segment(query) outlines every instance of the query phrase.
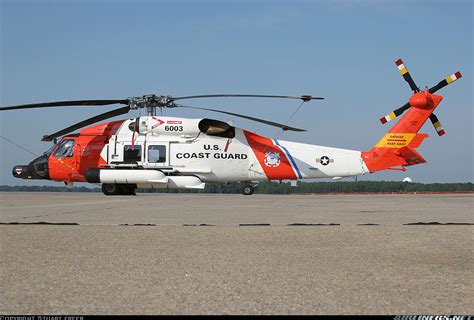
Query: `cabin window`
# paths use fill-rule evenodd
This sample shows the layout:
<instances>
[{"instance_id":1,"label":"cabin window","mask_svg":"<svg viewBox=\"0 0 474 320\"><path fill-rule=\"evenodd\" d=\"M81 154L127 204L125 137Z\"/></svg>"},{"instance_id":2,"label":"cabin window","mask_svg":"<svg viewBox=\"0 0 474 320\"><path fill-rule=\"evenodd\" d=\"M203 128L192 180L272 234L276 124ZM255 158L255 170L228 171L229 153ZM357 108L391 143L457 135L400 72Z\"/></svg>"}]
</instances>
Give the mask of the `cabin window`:
<instances>
[{"instance_id":1,"label":"cabin window","mask_svg":"<svg viewBox=\"0 0 474 320\"><path fill-rule=\"evenodd\" d=\"M151 163L162 163L166 162L166 146L162 145L149 145L148 148L148 162Z\"/></svg>"},{"instance_id":2,"label":"cabin window","mask_svg":"<svg viewBox=\"0 0 474 320\"><path fill-rule=\"evenodd\" d=\"M141 161L141 145L134 145L132 148L132 145L125 145L124 147L123 160L124 163L135 163Z\"/></svg>"},{"instance_id":3,"label":"cabin window","mask_svg":"<svg viewBox=\"0 0 474 320\"><path fill-rule=\"evenodd\" d=\"M73 155L74 140L63 140L56 150L53 155L54 157L59 158L68 157L72 157Z\"/></svg>"}]
</instances>

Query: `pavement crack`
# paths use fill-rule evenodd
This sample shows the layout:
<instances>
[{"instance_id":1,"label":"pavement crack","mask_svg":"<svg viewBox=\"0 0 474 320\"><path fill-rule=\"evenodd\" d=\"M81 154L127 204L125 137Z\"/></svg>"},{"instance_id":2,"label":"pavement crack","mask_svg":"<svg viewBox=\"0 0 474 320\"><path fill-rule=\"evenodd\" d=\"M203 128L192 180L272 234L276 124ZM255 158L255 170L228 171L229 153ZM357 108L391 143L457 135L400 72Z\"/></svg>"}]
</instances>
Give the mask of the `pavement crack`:
<instances>
[{"instance_id":1,"label":"pavement crack","mask_svg":"<svg viewBox=\"0 0 474 320\"><path fill-rule=\"evenodd\" d=\"M462 223L464 222L459 223L447 222L448 223L432 222L414 222L416 223L412 223L402 224L405 225L474 225L474 223Z\"/></svg>"},{"instance_id":2,"label":"pavement crack","mask_svg":"<svg viewBox=\"0 0 474 320\"><path fill-rule=\"evenodd\" d=\"M126 224L119 224L119 226L156 226L156 224L152 224L140 223L130 224L124 223Z\"/></svg>"},{"instance_id":3,"label":"pavement crack","mask_svg":"<svg viewBox=\"0 0 474 320\"><path fill-rule=\"evenodd\" d=\"M317 224L311 223L293 223L291 224L287 224L287 226L340 226L340 224L332 223L327 224L321 223L315 223Z\"/></svg>"},{"instance_id":4,"label":"pavement crack","mask_svg":"<svg viewBox=\"0 0 474 320\"><path fill-rule=\"evenodd\" d=\"M0 225L75 225L79 226L79 224L77 223L69 223L65 222L61 223L45 222L7 222L9 223L4 222L0 222Z\"/></svg>"}]
</instances>

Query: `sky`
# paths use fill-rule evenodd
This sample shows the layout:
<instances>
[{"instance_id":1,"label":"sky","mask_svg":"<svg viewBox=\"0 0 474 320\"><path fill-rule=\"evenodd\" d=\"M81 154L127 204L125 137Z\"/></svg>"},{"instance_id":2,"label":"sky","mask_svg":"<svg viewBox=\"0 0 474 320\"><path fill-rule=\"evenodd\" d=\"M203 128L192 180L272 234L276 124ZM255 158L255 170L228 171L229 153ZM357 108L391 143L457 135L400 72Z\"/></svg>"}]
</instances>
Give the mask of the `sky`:
<instances>
[{"instance_id":1,"label":"sky","mask_svg":"<svg viewBox=\"0 0 474 320\"><path fill-rule=\"evenodd\" d=\"M165 110L164 115L197 118L210 117L227 121L269 137L319 145L367 151L389 130L393 122L382 125L378 119L406 103L412 92L395 66L395 60L402 57L419 88L430 87L459 69L464 78L437 92L445 97L436 112L447 133L439 138L429 121L420 132L429 134L418 151L429 163L408 167L408 172L388 171L362 176L360 180L402 180L407 176L416 182L473 182L473 170L473 6L470 0L437 1L339 0L305 1L298 0L278 1L126 1L98 0L92 1L0 0L1 21L0 61L0 105L83 99L119 99L151 93L176 96L219 93L234 93L323 96L325 100L305 103L288 125L308 129L303 133L279 132L274 128L241 119L191 110ZM40 141L42 136L116 107L59 108L0 112L1 135L36 154L49 150L50 143ZM188 105L221 109L285 123L297 107L299 102L253 99L187 100ZM34 156L0 137L0 185L61 185L57 183L16 179L10 174L13 165L29 163ZM131 112L129 118L137 116L138 112Z\"/></svg>"}]
</instances>

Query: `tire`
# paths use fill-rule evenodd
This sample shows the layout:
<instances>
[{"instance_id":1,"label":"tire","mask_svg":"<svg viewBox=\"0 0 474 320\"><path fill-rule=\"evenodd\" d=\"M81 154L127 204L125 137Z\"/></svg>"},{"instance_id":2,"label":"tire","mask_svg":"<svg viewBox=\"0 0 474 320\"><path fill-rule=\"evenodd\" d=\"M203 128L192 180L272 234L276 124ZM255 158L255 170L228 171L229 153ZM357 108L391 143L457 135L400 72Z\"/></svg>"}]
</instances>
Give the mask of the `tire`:
<instances>
[{"instance_id":1,"label":"tire","mask_svg":"<svg viewBox=\"0 0 474 320\"><path fill-rule=\"evenodd\" d=\"M135 191L136 189L136 185L134 184L123 184L119 186L120 194L123 195L136 195Z\"/></svg>"},{"instance_id":2,"label":"tire","mask_svg":"<svg viewBox=\"0 0 474 320\"><path fill-rule=\"evenodd\" d=\"M250 185L247 185L243 186L241 191L243 195L252 195L254 192L254 187Z\"/></svg>"},{"instance_id":3,"label":"tire","mask_svg":"<svg viewBox=\"0 0 474 320\"><path fill-rule=\"evenodd\" d=\"M105 195L109 196L112 195L116 195L121 194L121 188L116 184L102 184L102 191Z\"/></svg>"}]
</instances>

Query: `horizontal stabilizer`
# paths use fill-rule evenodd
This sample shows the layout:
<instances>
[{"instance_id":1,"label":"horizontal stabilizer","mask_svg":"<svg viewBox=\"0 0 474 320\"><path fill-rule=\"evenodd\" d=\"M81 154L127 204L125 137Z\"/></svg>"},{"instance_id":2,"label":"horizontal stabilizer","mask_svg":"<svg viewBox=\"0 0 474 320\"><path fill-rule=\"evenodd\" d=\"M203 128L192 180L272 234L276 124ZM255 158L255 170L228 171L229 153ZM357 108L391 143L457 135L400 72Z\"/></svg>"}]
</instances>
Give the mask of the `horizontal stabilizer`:
<instances>
[{"instance_id":1,"label":"horizontal stabilizer","mask_svg":"<svg viewBox=\"0 0 474 320\"><path fill-rule=\"evenodd\" d=\"M424 139L428 137L430 135L426 134L416 134L415 136L409 144L409 147L414 148L416 148L420 146Z\"/></svg>"},{"instance_id":2,"label":"horizontal stabilizer","mask_svg":"<svg viewBox=\"0 0 474 320\"><path fill-rule=\"evenodd\" d=\"M401 157L407 162L407 166L412 165L420 164L421 163L425 163L426 161L420 154L411 147L406 147L400 148L399 152Z\"/></svg>"}]
</instances>

